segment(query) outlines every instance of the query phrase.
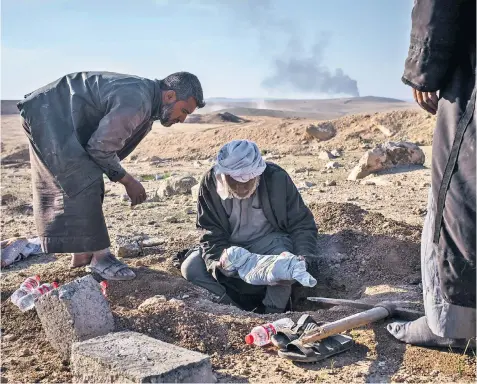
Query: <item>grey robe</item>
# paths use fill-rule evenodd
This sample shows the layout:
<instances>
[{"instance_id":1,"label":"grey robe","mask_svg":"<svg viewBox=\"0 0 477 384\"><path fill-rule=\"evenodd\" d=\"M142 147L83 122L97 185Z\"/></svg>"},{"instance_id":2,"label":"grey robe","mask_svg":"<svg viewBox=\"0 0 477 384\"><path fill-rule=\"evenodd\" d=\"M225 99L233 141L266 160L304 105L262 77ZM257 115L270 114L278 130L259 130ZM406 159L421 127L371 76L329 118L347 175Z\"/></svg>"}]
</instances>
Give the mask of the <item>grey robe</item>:
<instances>
[{"instance_id":1,"label":"grey robe","mask_svg":"<svg viewBox=\"0 0 477 384\"><path fill-rule=\"evenodd\" d=\"M120 163L139 143L151 129L154 120L158 120L161 107L161 93L160 82L134 76L104 72L81 72L67 75L29 94L18 104L24 127L31 144L32 163L34 198L34 209L37 227L45 252L87 252L109 247L109 240L102 215L96 211L101 207L103 173L112 181L119 181L126 173ZM91 196L95 196L94 203L89 204Z\"/></svg>"},{"instance_id":2,"label":"grey robe","mask_svg":"<svg viewBox=\"0 0 477 384\"><path fill-rule=\"evenodd\" d=\"M417 0L413 10L412 21L411 42L403 79L405 83L420 91L429 92L439 91L439 99L437 121L433 142L432 173L432 184L429 200L429 207L422 238L422 268L425 309L429 327L436 335L453 338L467 338L475 336L476 274L476 164L475 141L475 86L476 50L475 46L476 0Z\"/></svg>"}]
</instances>

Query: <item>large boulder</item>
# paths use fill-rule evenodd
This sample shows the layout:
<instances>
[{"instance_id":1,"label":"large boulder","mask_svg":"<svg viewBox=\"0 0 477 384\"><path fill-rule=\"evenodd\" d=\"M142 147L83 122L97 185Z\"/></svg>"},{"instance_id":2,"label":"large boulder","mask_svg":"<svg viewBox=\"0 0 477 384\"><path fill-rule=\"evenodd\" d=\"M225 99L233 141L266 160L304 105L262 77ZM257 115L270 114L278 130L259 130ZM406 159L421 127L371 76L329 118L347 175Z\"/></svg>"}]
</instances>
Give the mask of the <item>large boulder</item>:
<instances>
[{"instance_id":1,"label":"large boulder","mask_svg":"<svg viewBox=\"0 0 477 384\"><path fill-rule=\"evenodd\" d=\"M157 196L161 198L162 197L168 197L176 195L184 194L191 194L192 188L199 183L193 176L179 176L175 177L172 177L166 180L157 191Z\"/></svg>"},{"instance_id":2,"label":"large boulder","mask_svg":"<svg viewBox=\"0 0 477 384\"><path fill-rule=\"evenodd\" d=\"M413 143L405 142L388 142L378 146L373 149L366 152L359 161L358 165L352 170L348 177L348 180L355 180L364 178L374 172L404 165L423 165L425 161L425 155L421 148Z\"/></svg>"},{"instance_id":3,"label":"large boulder","mask_svg":"<svg viewBox=\"0 0 477 384\"><path fill-rule=\"evenodd\" d=\"M324 123L319 123L315 125L309 125L306 129L306 133L311 137L319 141L324 141L329 140L335 136L336 135L336 131L332 123L328 122L322 122Z\"/></svg>"}]
</instances>

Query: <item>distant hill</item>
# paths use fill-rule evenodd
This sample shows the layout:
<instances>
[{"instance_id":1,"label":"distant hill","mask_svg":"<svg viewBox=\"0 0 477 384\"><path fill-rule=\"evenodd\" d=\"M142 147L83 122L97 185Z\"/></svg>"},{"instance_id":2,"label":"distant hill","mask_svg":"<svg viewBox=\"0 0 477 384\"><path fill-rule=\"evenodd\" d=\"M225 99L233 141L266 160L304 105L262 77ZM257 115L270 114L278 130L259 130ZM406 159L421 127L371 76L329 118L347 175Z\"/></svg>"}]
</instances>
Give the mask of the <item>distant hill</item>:
<instances>
[{"instance_id":1,"label":"distant hill","mask_svg":"<svg viewBox=\"0 0 477 384\"><path fill-rule=\"evenodd\" d=\"M1 100L1 114L4 115L19 114L19 111L16 105L19 101L20 100Z\"/></svg>"},{"instance_id":2,"label":"distant hill","mask_svg":"<svg viewBox=\"0 0 477 384\"><path fill-rule=\"evenodd\" d=\"M207 105L203 108L196 111L196 113L201 115L208 114L225 113L227 112L237 116L265 116L283 118L293 118L332 119L351 114L364 113L386 112L386 111L417 108L416 104L397 99L371 96L364 97L329 99L254 99L253 98L245 99L212 98L207 100ZM17 100L1 100L1 113L5 115L18 114L19 112L16 106ZM203 118L201 122L208 121Z\"/></svg>"}]
</instances>

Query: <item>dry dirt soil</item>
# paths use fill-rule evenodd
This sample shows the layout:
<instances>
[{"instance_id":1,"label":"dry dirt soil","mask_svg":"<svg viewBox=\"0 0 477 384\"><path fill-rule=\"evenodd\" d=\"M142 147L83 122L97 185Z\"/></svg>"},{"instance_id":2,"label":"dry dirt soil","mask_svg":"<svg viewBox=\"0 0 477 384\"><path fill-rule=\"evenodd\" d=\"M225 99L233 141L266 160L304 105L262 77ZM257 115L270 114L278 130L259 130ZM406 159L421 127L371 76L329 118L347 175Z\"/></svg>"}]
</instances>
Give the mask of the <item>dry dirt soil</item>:
<instances>
[{"instance_id":1,"label":"dry dirt soil","mask_svg":"<svg viewBox=\"0 0 477 384\"><path fill-rule=\"evenodd\" d=\"M400 110L392 112L346 116L329 122L337 129L337 136L324 144L311 140L305 136L305 127L317 120L287 117L243 116L249 122L237 124L183 124L167 129L158 125L132 156L123 163L132 174L143 179L146 190L152 195L165 180L156 181L154 175L193 175L198 179L210 167L217 149L228 140L239 138L255 140L269 159L284 167L298 185L318 224L320 234L317 267L313 272L319 283L308 295L367 300L374 303L384 300L393 300L413 309L422 309L419 247L430 177L430 149L434 119L417 110ZM254 326L280 317L253 314L212 303L210 295L183 280L171 261L176 253L196 243L199 235L195 227L195 203L190 195L181 195L146 203L133 209L120 198L124 192L119 185L106 181L105 215L114 247L116 236L163 238L163 244L147 250L142 257L123 259L137 272L137 278L129 283L110 282L108 296L118 330L135 330L170 343L209 354L218 380L226 382L475 382L475 354L407 346L388 336L384 321L349 331L356 344L351 350L316 364L295 364L279 358L273 348L258 348L245 345L244 336ZM39 273L43 281L58 281L61 285L86 274L82 269L68 270L69 255L56 254L31 257L2 271L1 288L1 382L72 382L70 367L48 343L35 311L21 313L8 299L25 277ZM2 239L20 235L35 236L31 196L28 151L17 115L2 116L2 203L1 207ZM348 174L363 153L363 146L402 139L420 143L428 159L423 167L410 167L370 176L376 184L368 185L346 180ZM319 321L332 321L357 312L348 308L321 309L309 302L301 301L288 316L297 320L304 310ZM340 168L325 171L326 161L317 157L322 149L341 149ZM170 300L142 310L137 306L153 295L164 295ZM385 126L393 134L388 138L377 126ZM175 216L175 223L168 222L171 215ZM336 185L324 186L332 180Z\"/></svg>"}]
</instances>

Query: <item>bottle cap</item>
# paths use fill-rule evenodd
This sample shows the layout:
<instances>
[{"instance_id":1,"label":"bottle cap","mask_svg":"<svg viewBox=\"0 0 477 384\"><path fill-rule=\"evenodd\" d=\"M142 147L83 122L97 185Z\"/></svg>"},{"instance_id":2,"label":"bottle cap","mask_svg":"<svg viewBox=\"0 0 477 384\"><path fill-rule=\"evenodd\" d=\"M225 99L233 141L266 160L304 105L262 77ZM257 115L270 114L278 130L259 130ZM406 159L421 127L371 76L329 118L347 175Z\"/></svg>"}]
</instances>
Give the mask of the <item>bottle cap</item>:
<instances>
[{"instance_id":1,"label":"bottle cap","mask_svg":"<svg viewBox=\"0 0 477 384\"><path fill-rule=\"evenodd\" d=\"M35 281L36 279L39 283L40 279L40 276L39 275L35 275L34 279L35 277Z\"/></svg>"},{"instance_id":2,"label":"bottle cap","mask_svg":"<svg viewBox=\"0 0 477 384\"><path fill-rule=\"evenodd\" d=\"M52 285L52 286L54 289L58 288L59 284L57 282L53 282Z\"/></svg>"},{"instance_id":3,"label":"bottle cap","mask_svg":"<svg viewBox=\"0 0 477 384\"><path fill-rule=\"evenodd\" d=\"M246 335L245 339L245 343L249 345L253 344L254 343L254 339L253 335L249 334L247 335Z\"/></svg>"}]
</instances>

